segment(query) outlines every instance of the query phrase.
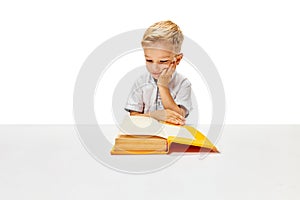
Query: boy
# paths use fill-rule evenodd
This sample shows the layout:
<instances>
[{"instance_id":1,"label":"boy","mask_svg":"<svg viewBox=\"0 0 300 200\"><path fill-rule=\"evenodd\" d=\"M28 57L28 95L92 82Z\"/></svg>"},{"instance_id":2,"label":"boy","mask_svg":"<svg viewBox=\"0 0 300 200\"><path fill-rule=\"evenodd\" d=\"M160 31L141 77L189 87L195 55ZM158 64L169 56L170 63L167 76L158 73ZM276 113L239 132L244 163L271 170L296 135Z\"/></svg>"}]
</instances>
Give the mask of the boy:
<instances>
[{"instance_id":1,"label":"boy","mask_svg":"<svg viewBox=\"0 0 300 200\"><path fill-rule=\"evenodd\" d=\"M124 110L130 112L130 115L141 115L151 117L157 120L171 123L179 125L185 125L185 117L187 117L192 108L191 97L191 84L186 78L176 72L176 67L180 62L183 56L180 52L183 39L183 35L179 27L171 21L162 21L154 24L148 28L145 32L141 43L143 48L146 61L147 74L145 74L138 78L133 87Z\"/></svg>"}]
</instances>

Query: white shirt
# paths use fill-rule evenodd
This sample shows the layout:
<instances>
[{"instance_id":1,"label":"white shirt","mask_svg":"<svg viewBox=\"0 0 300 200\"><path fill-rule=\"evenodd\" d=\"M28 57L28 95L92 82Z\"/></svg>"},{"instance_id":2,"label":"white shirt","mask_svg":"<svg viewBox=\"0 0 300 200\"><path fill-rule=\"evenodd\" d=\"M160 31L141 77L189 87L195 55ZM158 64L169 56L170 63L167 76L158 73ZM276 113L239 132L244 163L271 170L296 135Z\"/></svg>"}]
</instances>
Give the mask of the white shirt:
<instances>
[{"instance_id":1,"label":"white shirt","mask_svg":"<svg viewBox=\"0 0 300 200\"><path fill-rule=\"evenodd\" d=\"M147 72L139 77L135 82L129 95L125 109L127 111L134 111L138 112L145 113L151 112L157 110L162 110L164 109L159 92L156 81L149 72ZM186 113L186 117L187 117L192 108L191 95L191 84L188 79L183 76L175 71L170 81L169 86L170 93L174 100L176 104L185 109Z\"/></svg>"}]
</instances>

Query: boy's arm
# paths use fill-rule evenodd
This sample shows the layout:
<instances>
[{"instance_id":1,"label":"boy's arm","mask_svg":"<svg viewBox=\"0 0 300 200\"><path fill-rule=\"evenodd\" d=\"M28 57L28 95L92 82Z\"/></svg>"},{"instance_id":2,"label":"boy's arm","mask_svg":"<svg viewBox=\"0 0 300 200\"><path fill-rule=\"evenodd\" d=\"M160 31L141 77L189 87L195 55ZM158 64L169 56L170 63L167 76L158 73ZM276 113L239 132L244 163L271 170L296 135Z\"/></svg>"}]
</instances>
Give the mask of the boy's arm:
<instances>
[{"instance_id":1,"label":"boy's arm","mask_svg":"<svg viewBox=\"0 0 300 200\"><path fill-rule=\"evenodd\" d=\"M186 116L186 114L185 110L177 105L174 100L170 93L169 87L159 86L160 96L161 94L162 103L165 109L169 109L174 111L181 115L182 117Z\"/></svg>"},{"instance_id":2,"label":"boy's arm","mask_svg":"<svg viewBox=\"0 0 300 200\"><path fill-rule=\"evenodd\" d=\"M162 103L165 109L169 109L174 111L184 117L186 114L185 110L177 105L174 100L170 93L169 87L168 86L171 79L172 75L175 71L176 67L176 65L177 64L173 63L169 67L164 70L160 76L157 83L158 85L162 101Z\"/></svg>"},{"instance_id":3,"label":"boy's arm","mask_svg":"<svg viewBox=\"0 0 300 200\"><path fill-rule=\"evenodd\" d=\"M130 111L130 116L141 116L150 117L149 113L144 113L146 114L134 111Z\"/></svg>"},{"instance_id":4,"label":"boy's arm","mask_svg":"<svg viewBox=\"0 0 300 200\"><path fill-rule=\"evenodd\" d=\"M130 115L133 116L140 116L151 117L159 121L169 122L170 123L179 125L183 125L185 124L185 120L183 116L182 116L176 112L172 110L168 109L163 109L165 110L158 110L151 112L147 113L143 113L134 111L130 111Z\"/></svg>"}]
</instances>

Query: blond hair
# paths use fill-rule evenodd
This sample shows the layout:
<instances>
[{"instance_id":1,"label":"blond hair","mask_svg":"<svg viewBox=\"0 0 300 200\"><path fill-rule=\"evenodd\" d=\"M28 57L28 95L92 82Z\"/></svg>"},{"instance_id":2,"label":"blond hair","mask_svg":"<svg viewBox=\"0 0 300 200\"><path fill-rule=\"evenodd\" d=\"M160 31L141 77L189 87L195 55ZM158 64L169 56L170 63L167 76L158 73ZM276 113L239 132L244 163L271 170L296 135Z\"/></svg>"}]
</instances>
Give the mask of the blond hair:
<instances>
[{"instance_id":1,"label":"blond hair","mask_svg":"<svg viewBox=\"0 0 300 200\"><path fill-rule=\"evenodd\" d=\"M148 28L145 32L141 43L142 43L143 48L144 47L152 43L159 42L159 41L166 42L167 42L172 45L173 49L176 53L180 53L181 49L181 47L184 37L178 25L169 20L165 21L162 21L155 23Z\"/></svg>"}]
</instances>

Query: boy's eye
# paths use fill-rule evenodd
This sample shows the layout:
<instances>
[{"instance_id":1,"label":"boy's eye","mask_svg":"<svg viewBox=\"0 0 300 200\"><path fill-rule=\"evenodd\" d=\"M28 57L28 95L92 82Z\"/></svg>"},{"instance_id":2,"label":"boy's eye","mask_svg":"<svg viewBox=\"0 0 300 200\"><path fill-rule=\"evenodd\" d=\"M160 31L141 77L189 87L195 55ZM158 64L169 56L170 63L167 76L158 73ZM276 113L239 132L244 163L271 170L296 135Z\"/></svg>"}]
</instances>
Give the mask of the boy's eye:
<instances>
[{"instance_id":1,"label":"boy's eye","mask_svg":"<svg viewBox=\"0 0 300 200\"><path fill-rule=\"evenodd\" d=\"M146 62L154 62L152 60L146 59Z\"/></svg>"},{"instance_id":2,"label":"boy's eye","mask_svg":"<svg viewBox=\"0 0 300 200\"><path fill-rule=\"evenodd\" d=\"M161 60L160 63L167 63L169 61L167 60Z\"/></svg>"}]
</instances>

